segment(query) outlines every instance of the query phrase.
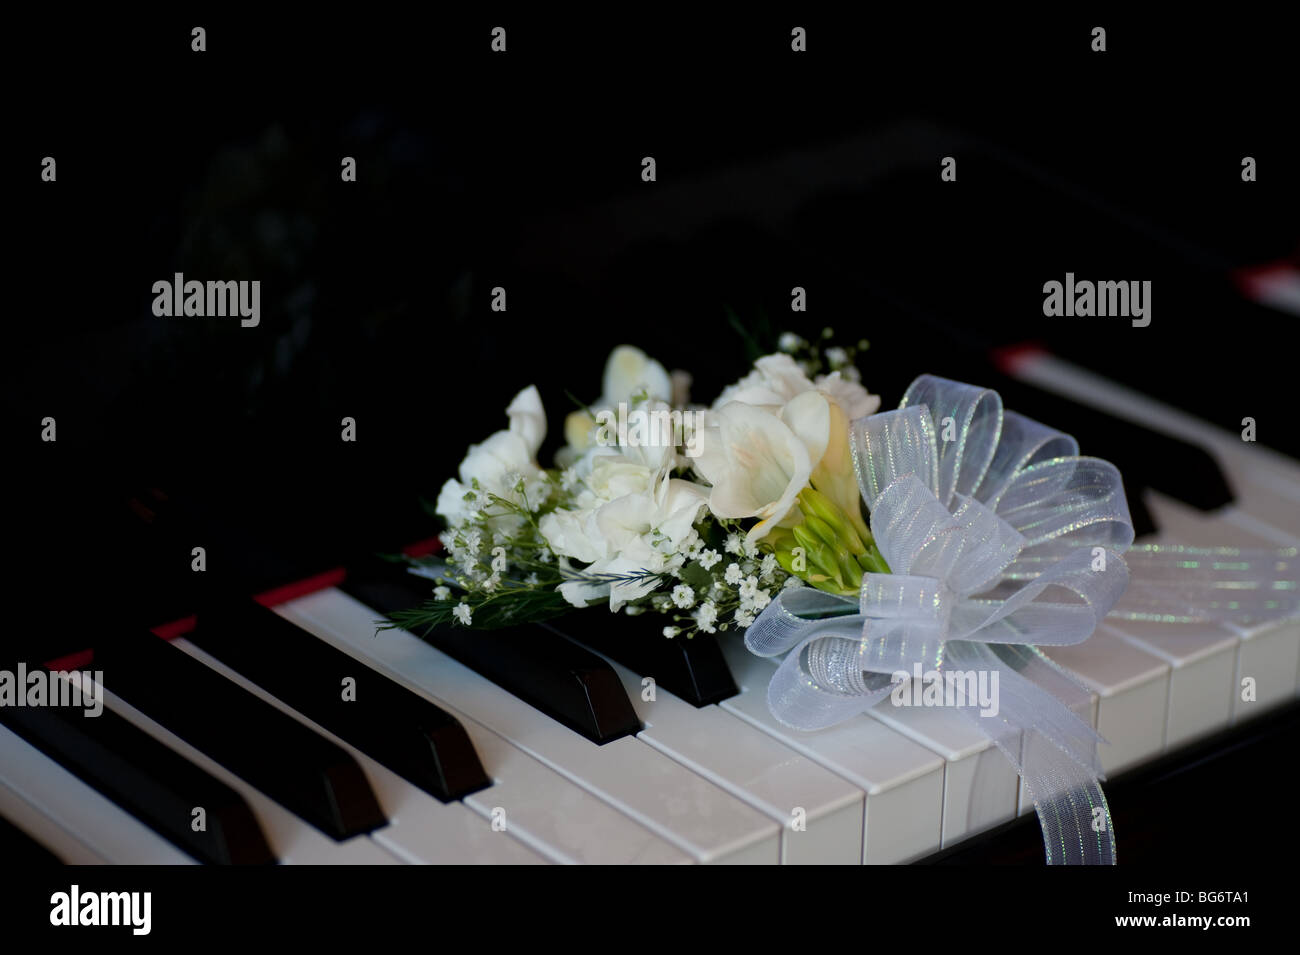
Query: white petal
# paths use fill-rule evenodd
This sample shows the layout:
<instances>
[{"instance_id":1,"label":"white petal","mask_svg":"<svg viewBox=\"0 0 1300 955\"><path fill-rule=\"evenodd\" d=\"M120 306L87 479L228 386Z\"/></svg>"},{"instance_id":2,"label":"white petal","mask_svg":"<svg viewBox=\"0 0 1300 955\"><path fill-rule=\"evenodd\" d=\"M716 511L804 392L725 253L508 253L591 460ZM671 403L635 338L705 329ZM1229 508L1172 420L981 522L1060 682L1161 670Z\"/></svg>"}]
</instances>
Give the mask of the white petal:
<instances>
[{"instance_id":1,"label":"white petal","mask_svg":"<svg viewBox=\"0 0 1300 955\"><path fill-rule=\"evenodd\" d=\"M792 506L795 496L807 483L811 468L808 450L803 441L777 417L739 402L732 402L717 413L717 428L706 433L704 452L697 460L697 469L713 484L709 504L710 510L719 517L738 518L757 516L770 520L779 520Z\"/></svg>"},{"instance_id":2,"label":"white petal","mask_svg":"<svg viewBox=\"0 0 1300 955\"><path fill-rule=\"evenodd\" d=\"M476 477L482 485L497 491L505 474L510 471L517 471L521 474L531 469L532 463L528 449L520 435L507 431L498 431L481 443L470 447L459 469L459 476L462 483L470 486Z\"/></svg>"},{"instance_id":3,"label":"white petal","mask_svg":"<svg viewBox=\"0 0 1300 955\"><path fill-rule=\"evenodd\" d=\"M567 581L559 585L558 590L572 606L586 608L594 601L604 599L609 593L609 584L598 585L582 581Z\"/></svg>"},{"instance_id":4,"label":"white petal","mask_svg":"<svg viewBox=\"0 0 1300 955\"><path fill-rule=\"evenodd\" d=\"M648 494L629 494L601 506L596 513L596 524L611 553L620 552L634 540L652 529L657 515L657 510L653 497Z\"/></svg>"},{"instance_id":5,"label":"white petal","mask_svg":"<svg viewBox=\"0 0 1300 955\"><path fill-rule=\"evenodd\" d=\"M547 429L545 414L539 393L535 387L530 385L516 395L506 410L510 421L509 427L510 431L520 436L528 450L530 458L534 458L545 438Z\"/></svg>"},{"instance_id":6,"label":"white petal","mask_svg":"<svg viewBox=\"0 0 1300 955\"><path fill-rule=\"evenodd\" d=\"M828 398L818 391L810 390L802 393L789 401L782 410L780 417L804 443L809 453L809 459L815 468L826 452L831 430L831 415Z\"/></svg>"},{"instance_id":7,"label":"white petal","mask_svg":"<svg viewBox=\"0 0 1300 955\"><path fill-rule=\"evenodd\" d=\"M626 402L641 390L645 390L649 397L666 401L672 398L673 391L671 379L664 367L635 346L623 345L614 349L607 360L603 378L602 407L616 408L619 401Z\"/></svg>"},{"instance_id":8,"label":"white petal","mask_svg":"<svg viewBox=\"0 0 1300 955\"><path fill-rule=\"evenodd\" d=\"M584 562L592 562L603 558L609 553L605 541L598 533L591 514L564 509L558 509L540 518L539 531L554 553Z\"/></svg>"},{"instance_id":9,"label":"white petal","mask_svg":"<svg viewBox=\"0 0 1300 955\"><path fill-rule=\"evenodd\" d=\"M829 375L819 376L816 382L816 388L838 403L850 421L877 412L881 402L880 396L870 394L861 384L845 379L838 371Z\"/></svg>"},{"instance_id":10,"label":"white petal","mask_svg":"<svg viewBox=\"0 0 1300 955\"><path fill-rule=\"evenodd\" d=\"M790 355L779 352L758 359L754 364L771 388L783 396L787 401L813 388L813 384Z\"/></svg>"},{"instance_id":11,"label":"white petal","mask_svg":"<svg viewBox=\"0 0 1300 955\"><path fill-rule=\"evenodd\" d=\"M453 478L447 480L441 488L435 507L436 513L446 519L448 523L454 525L459 523L465 519L467 510L466 503L463 498L468 489Z\"/></svg>"},{"instance_id":12,"label":"white petal","mask_svg":"<svg viewBox=\"0 0 1300 955\"><path fill-rule=\"evenodd\" d=\"M700 485L677 478L668 478L661 484L658 522L657 527L676 547L688 536L702 509L707 506L710 490Z\"/></svg>"}]
</instances>

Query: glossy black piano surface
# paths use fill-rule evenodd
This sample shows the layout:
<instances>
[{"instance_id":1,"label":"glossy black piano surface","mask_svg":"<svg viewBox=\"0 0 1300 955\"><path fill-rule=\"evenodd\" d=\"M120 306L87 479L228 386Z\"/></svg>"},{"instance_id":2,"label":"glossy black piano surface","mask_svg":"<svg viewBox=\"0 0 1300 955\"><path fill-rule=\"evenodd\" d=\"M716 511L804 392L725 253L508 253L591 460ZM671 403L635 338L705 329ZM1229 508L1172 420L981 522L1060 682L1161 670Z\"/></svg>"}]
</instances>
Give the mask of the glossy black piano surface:
<instances>
[{"instance_id":1,"label":"glossy black piano surface","mask_svg":"<svg viewBox=\"0 0 1300 955\"><path fill-rule=\"evenodd\" d=\"M570 397L595 395L605 354L626 340L695 375L694 394L713 396L784 330L867 339L862 380L889 408L922 371L984 384L1120 467L1139 535L1166 531L1146 504L1152 493L1211 523L1248 500L1212 450L1140 419L1125 419L1009 374L1006 351L1028 343L1231 432L1257 417L1261 443L1296 458L1294 316L1242 294L1242 271L1297 255L1300 149L1267 70L1270 41L1229 30L1223 41L1261 44L1260 70L1230 111L1205 107L1240 78L1226 63L1202 63L1191 27L1120 26L1105 61L1091 56L1068 22L985 31L975 53L962 29L881 20L865 33L814 25L818 55L806 63L783 56L789 25L764 20L687 30L521 25L499 70L468 50L479 26L453 18L435 56L415 56L414 40L367 26L345 39L366 51L342 94L295 80L289 63L330 74L326 27L216 31L203 73L180 51L163 61L185 81L167 90L126 71L70 95L53 90L16 104L13 137L29 155L59 154L57 189L24 180L12 213L19 244L3 381L9 614L0 662L92 659L132 712L91 732L0 713L0 723L160 837L162 843L205 862L263 862L336 849L436 862L436 847L391 836L412 816L489 827L496 797L538 779L594 818L632 827L617 778L584 779L568 752L650 750L635 681L648 675L707 720L724 713L748 734L740 679L715 640L669 646L649 628L592 615L483 636L455 629L427 635L439 657L369 655L359 634L329 636L252 599L294 582L328 580L363 608L353 623L417 604L430 586L378 559L439 531L427 508L469 444L485 437L519 388L536 383L552 420L543 459L558 449ZM1263 836L1258 780L1295 757L1295 705L1131 768L1108 788L1124 863L1169 862L1208 798L1221 834L1195 841L1205 858L1233 860ZM264 281L261 327L159 321L149 313L149 285L161 275L215 273L235 262ZM1067 273L1154 282L1152 325L1044 318L1041 286ZM927 857L932 863L1042 863L1041 839L1032 814ZM696 861L708 853L645 810L643 858ZM530 835L494 861L567 861L537 814ZM0 855L41 862L49 851L0 809ZM197 840L171 817L199 791L219 831ZM473 696L429 692L453 673L516 716L477 711ZM660 741L655 771L711 774ZM122 57L170 41L160 26L125 38ZM1237 174L1242 154L1260 155L1261 180L1245 185ZM455 846L455 859L499 851L477 835ZM643 154L659 157L660 181L643 184L636 173ZM353 189L337 181L343 155L365 170ZM958 182L939 183L939 157L958 156ZM240 780L278 806L278 831ZM361 703L341 706L334 688L352 678ZM506 314L485 308L494 286L510 290ZM790 314L791 287L808 289L808 312ZM44 417L57 418L57 442L38 441ZM297 823L313 831L300 843L276 834ZM638 55L659 65L618 81ZM70 49L98 62L90 39L73 38ZM340 441L342 418L356 419L358 441ZM191 571L192 547L205 547L207 570ZM155 763L171 765L165 785L146 778ZM1160 49L1159 70L1133 49ZM585 52L555 60L556 43Z\"/></svg>"}]
</instances>

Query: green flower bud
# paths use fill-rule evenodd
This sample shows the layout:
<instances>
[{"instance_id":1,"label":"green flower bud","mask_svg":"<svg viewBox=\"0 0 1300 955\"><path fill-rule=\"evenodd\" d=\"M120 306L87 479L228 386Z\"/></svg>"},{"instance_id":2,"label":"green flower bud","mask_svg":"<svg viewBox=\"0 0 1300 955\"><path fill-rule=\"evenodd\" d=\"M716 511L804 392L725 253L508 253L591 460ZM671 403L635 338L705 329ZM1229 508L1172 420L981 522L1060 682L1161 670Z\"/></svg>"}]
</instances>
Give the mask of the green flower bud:
<instances>
[{"instance_id":1,"label":"green flower bud","mask_svg":"<svg viewBox=\"0 0 1300 955\"><path fill-rule=\"evenodd\" d=\"M804 549L809 563L809 570L815 573L821 573L833 578L838 578L838 565L834 550L802 524L792 529L796 540ZM842 586L844 581L836 580Z\"/></svg>"}]
</instances>

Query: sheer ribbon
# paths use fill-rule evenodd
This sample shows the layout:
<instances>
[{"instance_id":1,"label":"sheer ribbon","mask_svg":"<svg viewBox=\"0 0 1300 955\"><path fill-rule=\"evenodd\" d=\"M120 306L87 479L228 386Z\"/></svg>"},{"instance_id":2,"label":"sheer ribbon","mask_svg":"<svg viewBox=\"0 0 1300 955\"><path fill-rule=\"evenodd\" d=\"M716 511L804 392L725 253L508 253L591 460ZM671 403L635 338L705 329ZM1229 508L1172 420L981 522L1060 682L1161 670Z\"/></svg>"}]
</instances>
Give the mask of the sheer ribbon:
<instances>
[{"instance_id":1,"label":"sheer ribbon","mask_svg":"<svg viewBox=\"0 0 1300 955\"><path fill-rule=\"evenodd\" d=\"M1004 408L996 391L926 375L910 384L898 409L858 419L851 425L851 451L872 534L892 573L865 574L856 600L808 588L786 590L747 628L745 645L758 656L784 656L768 688L768 704L778 720L796 729L815 730L838 723L875 706L916 672L936 672L952 687L949 702L1003 752L1025 781L1043 830L1049 864L1109 864L1115 861L1114 839L1097 756L1098 733L1075 711L1086 708L1090 693L1037 648L1084 642L1105 615L1167 621L1271 619L1297 613L1296 552L1132 545L1134 533L1119 472L1107 461L1080 456L1074 438ZM982 673L999 692L996 708L982 706L969 675Z\"/></svg>"}]
</instances>

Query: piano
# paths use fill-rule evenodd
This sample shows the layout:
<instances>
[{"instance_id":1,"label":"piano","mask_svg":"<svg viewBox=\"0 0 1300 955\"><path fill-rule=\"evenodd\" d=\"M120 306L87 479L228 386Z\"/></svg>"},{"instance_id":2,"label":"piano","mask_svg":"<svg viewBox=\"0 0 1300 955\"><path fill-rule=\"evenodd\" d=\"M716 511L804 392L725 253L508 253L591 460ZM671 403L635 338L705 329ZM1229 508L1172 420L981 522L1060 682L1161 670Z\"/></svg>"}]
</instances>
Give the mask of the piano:
<instances>
[{"instance_id":1,"label":"piano","mask_svg":"<svg viewBox=\"0 0 1300 955\"><path fill-rule=\"evenodd\" d=\"M354 563L259 593L202 595L204 609L132 634L96 627L91 653L47 661L53 668L102 671L106 713L89 719L51 708L0 708L0 811L9 843L22 840L32 855L73 863L586 863L875 864L942 860L1031 814L1018 831L1036 837L1031 805L1001 752L944 709L881 707L831 730L808 734L784 728L767 711L765 692L773 664L749 654L734 632L673 643L631 617L611 621L598 611L505 631L375 632L384 613L418 604L430 583L394 563L360 554ZM1087 643L1048 651L1093 692L1085 716L1111 744L1100 749L1103 766L1122 794L1126 775L1201 746L1226 750L1271 721L1292 734L1300 682L1300 620L1255 627L1145 624L1110 620ZM1165 441L1232 490L1228 502L1197 499L1213 481L1184 492L1114 447L1159 529L1146 537L1171 542L1287 547L1300 541L1300 465L1038 349L1000 355L1010 385L1074 412L1085 432L1124 434L1131 452ZM130 514L143 534L170 533L168 496L156 490L133 497ZM1126 833L1124 800L1111 794L1122 852ZM1241 678L1256 679L1256 700L1242 702ZM204 811L206 828L192 827L195 809Z\"/></svg>"},{"instance_id":2,"label":"piano","mask_svg":"<svg viewBox=\"0 0 1300 955\"><path fill-rule=\"evenodd\" d=\"M1125 200L1029 157L1079 139L1071 126L1051 134L1006 113L981 140L926 111L850 121L836 105L809 114L806 143L788 151L775 133L753 150L709 141L716 114L650 122L653 133L696 159L681 169L666 149L654 192L631 190L614 169L646 150L639 130L592 131L542 109L548 90L531 73L525 89L486 79L507 113L481 118L468 106L434 131L382 109L341 117L318 103L309 130L259 126L261 91L202 85L193 96L247 127L221 152L205 125L144 188L102 192L61 159L58 207L30 199L33 287L61 288L55 250L91 198L105 213L85 243L108 248L92 284L100 298L129 303L181 245L173 219L136 223L142 197L168 193L177 220L191 169L212 169L196 188L202 227L186 232L185 274L225 260L240 235L266 280L259 333L161 325L141 311L105 331L87 318L70 330L29 323L15 330L24 359L4 384L19 436L49 412L59 418L59 445L22 451L23 490L9 496L20 572L0 670L44 666L101 673L105 714L92 720L47 707L0 707L0 855L31 864L754 864L1043 863L1039 826L1018 778L998 749L943 709L878 709L825 732L801 734L774 721L764 698L773 663L747 654L736 632L669 642L646 620L588 612L504 631L376 632L384 613L418 604L431 585L378 554L427 552L435 528L419 508L488 423L480 410L525 384L533 367L553 417L573 369L592 368L625 336L673 366L715 365L700 397L742 374L746 363L718 304L733 305L749 331L782 330L791 285L808 286L812 325L870 339L863 380L888 406L923 371L996 387L1007 405L1077 436L1083 452L1113 461L1122 471L1140 540L1278 547L1300 545L1300 468L1294 430L1268 408L1216 409L1258 373L1285 392L1294 359L1266 346L1287 314L1286 282L1239 270L1283 249L1292 186L1263 179L1247 200L1209 190L1223 243L1182 213L1183 190L1147 190L1133 156L1121 157ZM1208 858L1233 858L1265 830L1250 796L1300 740L1300 620L1255 627L1155 626L1108 620L1087 643L1048 652L1092 692L1081 713L1110 743L1101 749L1121 862L1178 859L1177 832L1213 801L1226 815ZM1154 280L1151 327L1090 326L1075 338L1040 315L1040 283L1067 272ZM331 231L314 195L273 191L288 180L307 182L346 121L368 200L332 199L347 227ZM794 69L780 69L753 103L735 103L734 130L813 107ZM1265 342L1243 366L1241 342L1220 341L1225 385L1215 395L1216 341L1178 324L1196 309L1238 323ZM561 148L534 157L546 194L511 179L520 124L546 143L583 142L580 164ZM479 302L501 274L511 293L508 329L488 328ZM1103 146L1159 120L1120 99ZM1154 159L1164 176L1204 183L1214 157ZM134 153L97 156L100 176L132 184ZM280 236L258 253L241 203L268 211L257 235ZM1261 445L1230 430L1243 415L1261 415ZM358 444L339 445L336 424L345 413L358 419ZM938 156L958 155L958 182L940 184ZM439 208L447 235L425 242L429 205ZM429 288L382 298L428 268ZM485 157L444 132L503 146ZM1130 95L1089 78L1088 95ZM124 369L110 386L96 377L102 365ZM193 547L203 546L206 571L192 572ZM437 420L457 400L472 410Z\"/></svg>"}]
</instances>

